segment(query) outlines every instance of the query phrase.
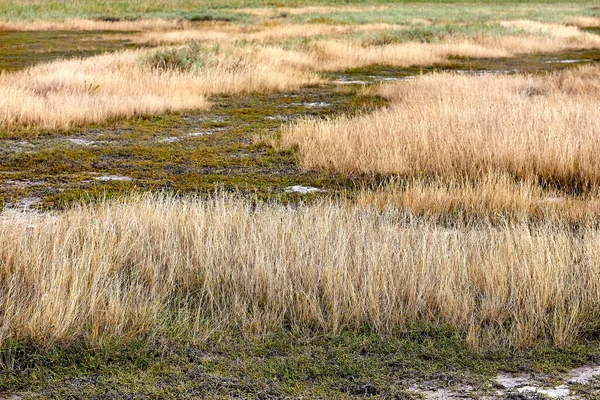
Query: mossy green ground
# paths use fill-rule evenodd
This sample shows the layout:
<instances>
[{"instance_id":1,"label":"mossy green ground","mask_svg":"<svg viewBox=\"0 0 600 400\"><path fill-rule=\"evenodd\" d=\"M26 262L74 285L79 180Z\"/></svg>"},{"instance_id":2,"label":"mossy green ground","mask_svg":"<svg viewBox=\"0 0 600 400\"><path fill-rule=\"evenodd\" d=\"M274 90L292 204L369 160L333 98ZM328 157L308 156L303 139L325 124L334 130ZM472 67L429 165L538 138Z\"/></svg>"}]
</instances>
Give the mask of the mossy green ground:
<instances>
[{"instance_id":1,"label":"mossy green ground","mask_svg":"<svg viewBox=\"0 0 600 400\"><path fill-rule=\"evenodd\" d=\"M328 336L299 336L284 332L262 339L247 340L233 333L224 333L199 343L153 343L147 340L135 340L124 343L106 343L98 347L53 344L46 349L23 343L14 343L5 347L0 360L4 364L0 374L0 392L17 393L24 398L118 399L123 398L353 398L363 397L409 399L420 398L410 388L446 388L460 391L460 387L471 387L471 396L494 393L493 379L499 371L524 371L543 375L548 383L558 381L562 373L575 366L599 361L600 351L596 341L582 342L567 349L557 349L549 345L530 351L498 351L474 352L468 348L461 333L445 327L419 326L388 336L367 332L343 332ZM595 388L588 385L579 387L582 393L589 392L586 398L594 398Z\"/></svg>"},{"instance_id":2,"label":"mossy green ground","mask_svg":"<svg viewBox=\"0 0 600 400\"><path fill-rule=\"evenodd\" d=\"M214 97L209 110L117 121L60 133L27 131L3 132L4 139L0 140L0 193L6 205L15 204L22 198L35 198L43 201L42 207L56 208L70 202L141 190L157 190L178 193L207 193L219 188L273 197L298 197L284 192L285 187L296 185L313 186L332 191L347 188L351 183L347 177L337 175L302 171L297 167L294 153L290 151L278 151L264 141L268 135L275 137L282 124L296 118L329 116L338 113L351 113L370 110L383 104L383 99L373 96L357 96L358 88L335 89L331 84L304 88L293 92L270 94L257 94L238 97L226 96ZM103 177L120 177L127 180L103 180Z\"/></svg>"}]
</instances>

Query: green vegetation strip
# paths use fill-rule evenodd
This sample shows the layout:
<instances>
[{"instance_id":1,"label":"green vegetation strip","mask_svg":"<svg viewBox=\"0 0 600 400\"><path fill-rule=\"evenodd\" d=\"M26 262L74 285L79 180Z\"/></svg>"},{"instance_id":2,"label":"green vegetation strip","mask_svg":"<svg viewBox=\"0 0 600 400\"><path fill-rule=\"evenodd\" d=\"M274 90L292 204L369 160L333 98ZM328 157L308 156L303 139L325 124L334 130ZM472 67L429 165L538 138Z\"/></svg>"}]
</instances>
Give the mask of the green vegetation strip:
<instances>
[{"instance_id":1,"label":"green vegetation strip","mask_svg":"<svg viewBox=\"0 0 600 400\"><path fill-rule=\"evenodd\" d=\"M232 333L224 333L198 344L166 343L150 343L144 339L115 343L107 343L95 349L82 345L54 345L45 349L22 343L5 344L1 353L0 392L18 393L25 398L71 398L75 399L112 398L218 398L227 397L256 398L357 398L367 396L375 398L420 398L407 390L415 386L454 388L460 385L468 385L481 395L493 389L489 382L500 371L524 371L548 374L551 380L562 372L600 356L600 349L595 342L583 342L566 349L555 349L550 346L531 351L496 351L477 353L468 350L461 333L442 326L420 326L395 335L383 336L367 332L342 332L333 336L305 338L283 332L263 340L247 340Z\"/></svg>"},{"instance_id":2,"label":"green vegetation strip","mask_svg":"<svg viewBox=\"0 0 600 400\"><path fill-rule=\"evenodd\" d=\"M273 0L215 0L203 1L200 6L197 1L187 0L168 1L166 0L154 1L145 0L133 2L110 0L101 2L89 0L76 1L68 0L53 0L49 1L31 0L14 1L10 0L0 0L0 20L63 20L71 18L87 18L110 21L158 18L194 21L246 21L257 17L235 10L239 8L272 8L275 12L282 7L339 6L385 6L386 10L366 10L359 12L350 12L342 10L333 12L325 11L302 15L299 18L316 22L337 22L344 21L350 23L381 22L398 23L407 21L412 18L422 18L447 20L512 19L528 18L546 20L560 20L570 16L597 15L596 2L585 0L566 1L562 0L488 0L484 1L472 0L404 0L400 1L384 0L348 0L344 1L322 0L289 0L285 1ZM284 11L282 16L287 17Z\"/></svg>"}]
</instances>

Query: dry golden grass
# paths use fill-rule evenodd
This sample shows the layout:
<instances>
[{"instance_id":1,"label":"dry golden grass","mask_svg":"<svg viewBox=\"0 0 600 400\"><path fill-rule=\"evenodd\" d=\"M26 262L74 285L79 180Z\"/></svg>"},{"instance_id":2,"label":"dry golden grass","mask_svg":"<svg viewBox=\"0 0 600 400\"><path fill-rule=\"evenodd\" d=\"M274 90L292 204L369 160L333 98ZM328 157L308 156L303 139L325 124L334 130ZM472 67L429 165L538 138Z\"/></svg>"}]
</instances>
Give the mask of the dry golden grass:
<instances>
[{"instance_id":1,"label":"dry golden grass","mask_svg":"<svg viewBox=\"0 0 600 400\"><path fill-rule=\"evenodd\" d=\"M464 57L504 57L512 54L501 48L491 48L463 41L452 43L429 44L415 43L389 44L391 45L366 47L352 40L334 39L320 39L309 43L291 47L276 44L259 46L261 57L256 60L271 68L276 67L290 68L296 71L334 71L349 68L380 64L404 67L415 66L422 66L446 62L449 56ZM158 34L172 39L185 37L187 33L183 31L172 34L170 33ZM273 37L271 32L257 32L254 37L266 40ZM283 31L283 35L298 35L294 31L297 27L290 27L290 31Z\"/></svg>"},{"instance_id":2,"label":"dry golden grass","mask_svg":"<svg viewBox=\"0 0 600 400\"><path fill-rule=\"evenodd\" d=\"M315 74L298 71L269 63L267 50L245 47L222 47L217 54L213 52L210 64L198 71L169 69L165 70L153 68L143 61L152 54L153 50L129 51L103 55L90 58L60 61L33 67L21 72L0 75L0 127L11 128L30 125L45 128L63 128L84 123L99 122L116 117L152 114L207 107L206 96L217 93L230 93L234 94L252 91L281 90L294 88L321 80Z\"/></svg>"},{"instance_id":3,"label":"dry golden grass","mask_svg":"<svg viewBox=\"0 0 600 400\"><path fill-rule=\"evenodd\" d=\"M480 57L503 57L510 56L510 53L501 48L492 48L486 47L466 41L430 44L414 42L365 47L353 41L332 39L316 41L304 49L294 50L282 50L280 57L295 68L322 71L333 71L378 64L383 65L389 65L401 67L422 66L445 63L450 56L479 58Z\"/></svg>"},{"instance_id":4,"label":"dry golden grass","mask_svg":"<svg viewBox=\"0 0 600 400\"><path fill-rule=\"evenodd\" d=\"M147 43L202 41L214 50L206 50L206 56L212 60L201 68L184 71L159 71L143 64L143 59L156 50L128 51L81 60L61 61L34 67L22 72L0 75L0 127L10 129L26 125L51 129L141 114L152 114L206 107L205 97L211 94L285 90L321 81L315 72L340 70L376 64L383 64L404 67L443 64L451 57L508 57L520 53L557 51L569 48L600 47L600 36L582 32L577 27L526 21L506 22L507 26L532 30L532 36L514 36L451 38L431 43L414 42L367 46L356 40L340 37L351 32L375 32L390 29L390 25L382 24L343 26L279 24L243 27L229 24L211 23L200 29L185 29L186 23L159 20L154 27L147 21L133 21L130 28L157 30L140 33L136 40ZM102 24L116 24L121 30L127 27L118 23L86 21L70 21L71 28L92 29L100 28ZM293 44L277 42L306 35L322 35L305 42ZM32 27L52 29L53 23L47 26L32 23ZM168 29L172 23L178 26L177 30ZM20 23L6 23L5 28L11 24L15 28ZM21 30L29 26L21 23Z\"/></svg>"},{"instance_id":5,"label":"dry golden grass","mask_svg":"<svg viewBox=\"0 0 600 400\"><path fill-rule=\"evenodd\" d=\"M186 74L174 72L163 73L145 68L138 63L140 52L125 52L95 57L91 59L63 61L37 66L19 73L0 75L0 126L7 128L25 125L32 125L48 128L66 127L86 122L99 122L113 117L158 113L187 108L201 108L207 105L205 98L206 90L201 80Z\"/></svg>"},{"instance_id":6,"label":"dry golden grass","mask_svg":"<svg viewBox=\"0 0 600 400\"><path fill-rule=\"evenodd\" d=\"M276 23L252 25L224 24L219 23L215 24L204 24L200 27L159 31L152 31L146 32L136 37L131 38L137 42L148 44L183 43L191 41L234 41L239 40L268 41L315 36L344 35L360 32L374 32L392 29L402 29L402 26L379 23L378 24L345 25L303 24L282 24Z\"/></svg>"},{"instance_id":7,"label":"dry golden grass","mask_svg":"<svg viewBox=\"0 0 600 400\"><path fill-rule=\"evenodd\" d=\"M495 76L471 77L452 74L431 75L377 89L391 105L372 114L321 121L304 120L284 130L283 147L298 146L302 167L354 174L400 175L405 177L375 192L358 192L355 203L324 201L294 208L224 197L214 200L176 199L150 196L83 206L55 215L0 213L0 341L29 340L49 346L57 341L98 343L109 338L182 338L198 341L215 330L238 329L251 336L285 328L300 332L323 333L367 327L384 334L420 322L447 324L465 331L472 348L502 346L526 347L547 340L561 347L573 342L584 329L600 320L599 194L600 176L600 68L594 67L542 76ZM114 118L206 107L209 94L285 90L321 81L316 72L379 64L405 67L446 63L449 57L501 57L578 48L600 48L600 38L576 27L596 24L590 19L573 19L570 26L526 21L500 22L504 27L525 30L530 35L451 37L428 43L412 42L365 46L359 39L342 37L351 33L403 29L409 26L371 25L240 25L212 23L199 26L177 21L132 21L0 22L0 30L141 30L136 41L153 44L205 41L207 62L196 68L154 68L148 61L157 50L128 51L81 60L59 61L0 76L0 127L12 129L25 125L53 129ZM260 16L334 11L339 8L254 10ZM582 190L586 195L569 197L566 187ZM320 36L295 43L289 38ZM538 182L556 184L551 189Z\"/></svg>"},{"instance_id":8,"label":"dry golden grass","mask_svg":"<svg viewBox=\"0 0 600 400\"><path fill-rule=\"evenodd\" d=\"M214 329L238 328L250 335L268 333L284 327L302 332L322 332L368 327L380 332L389 332L415 322L445 323L466 330L470 345L488 347L498 345L530 346L547 339L560 346L570 343L587 324L598 321L600 306L600 230L584 225L576 235L558 222L532 227L527 224L507 224L500 228L482 224L448 229L412 215L324 201L315 205L296 208L224 198L206 201L145 197L126 202L113 201L96 206L83 206L53 217L17 217L5 213L0 229L0 315L0 340L27 339L50 345L55 341L99 341L113 337L163 337L171 335L199 339Z\"/></svg>"},{"instance_id":9,"label":"dry golden grass","mask_svg":"<svg viewBox=\"0 0 600 400\"><path fill-rule=\"evenodd\" d=\"M447 63L450 57L475 58L487 58L512 57L519 54L556 52L576 48L600 48L600 36L580 32L578 36L569 37L503 36L495 37L485 37L469 39L452 39L431 43L410 42L375 46L364 46L354 41L339 39L325 39L316 41L302 49L281 51L281 58L294 67L320 71L333 71L372 65L388 65L401 67L424 66Z\"/></svg>"},{"instance_id":10,"label":"dry golden grass","mask_svg":"<svg viewBox=\"0 0 600 400\"><path fill-rule=\"evenodd\" d=\"M492 57L505 57L500 53L501 49L505 51L506 56L511 57L517 56L520 54L533 54L559 52L571 49L579 49L586 48L591 49L600 47L600 36L581 32L578 35L570 37L552 36L547 37L525 36L513 36L485 37L477 41L480 46L491 49L496 49L500 54Z\"/></svg>"},{"instance_id":11,"label":"dry golden grass","mask_svg":"<svg viewBox=\"0 0 600 400\"><path fill-rule=\"evenodd\" d=\"M567 21L569 24L577 26L581 28L590 27L600 27L600 17L573 17Z\"/></svg>"},{"instance_id":12,"label":"dry golden grass","mask_svg":"<svg viewBox=\"0 0 600 400\"><path fill-rule=\"evenodd\" d=\"M283 146L299 145L300 163L309 169L327 169L347 173L418 175L425 174L442 177L448 180L477 179L490 174L506 173L527 180L539 180L581 188L600 184L600 166L597 155L600 150L600 69L594 66L542 76L463 76L449 73L421 76L414 80L383 87L380 93L391 100L391 106L372 114L349 118L343 117L327 121L304 120L284 131Z\"/></svg>"},{"instance_id":13,"label":"dry golden grass","mask_svg":"<svg viewBox=\"0 0 600 400\"><path fill-rule=\"evenodd\" d=\"M310 47L307 51L291 50L275 45L245 44L224 44L216 51L207 53L210 63L197 70L180 71L174 70L165 71L153 69L143 62L154 50L130 51L104 55L81 60L60 61L33 67L21 72L0 75L0 126L10 129L25 125L52 129L93 122L99 122L116 117L126 117L142 114L154 114L203 107L207 105L204 97L217 93L240 93L254 91L285 90L321 81L314 71L338 69L353 65L365 65L380 62L405 65L424 64L440 61L440 57L416 44L368 49L350 43L334 42L323 42Z\"/></svg>"},{"instance_id":14,"label":"dry golden grass","mask_svg":"<svg viewBox=\"0 0 600 400\"><path fill-rule=\"evenodd\" d=\"M337 12L349 12L351 13L358 12L383 11L390 8L389 6L360 6L339 5L335 6L314 6L292 7L253 8L243 8L237 9L234 11L258 16L269 17L274 17L282 15L322 14Z\"/></svg>"},{"instance_id":15,"label":"dry golden grass","mask_svg":"<svg viewBox=\"0 0 600 400\"><path fill-rule=\"evenodd\" d=\"M362 32L400 31L410 29L411 25L368 24L358 25L288 24L278 24L242 26L231 24L214 24L199 28L146 32L133 39L141 43L159 44L170 43L182 43L193 40L208 41L230 41L241 40L264 41L283 40L293 38L319 36L323 37L308 44L289 50L286 59L295 58L303 60L299 65L308 66L314 70L334 70L376 64L400 66L428 65L447 62L448 57L509 57L526 53L544 53L583 48L600 48L600 36L582 31L573 26L526 21L500 21L501 26L527 31L529 35L514 35L459 37L450 37L431 43L411 42L390 44L375 46L365 46L359 42L345 38L347 34Z\"/></svg>"},{"instance_id":16,"label":"dry golden grass","mask_svg":"<svg viewBox=\"0 0 600 400\"><path fill-rule=\"evenodd\" d=\"M516 28L533 33L538 33L557 38L573 38L582 35L582 33L578 28L578 27L554 23L545 23L537 21L525 20L514 20L512 21L501 21L499 25L509 28ZM587 35L584 32L583 35Z\"/></svg>"},{"instance_id":17,"label":"dry golden grass","mask_svg":"<svg viewBox=\"0 0 600 400\"><path fill-rule=\"evenodd\" d=\"M597 192L575 197L556 190L545 190L536 183L523 181L516 182L509 175L487 175L475 181L464 180L460 181L428 180L416 177L405 180L394 179L377 190L362 190L356 196L357 203L366 207L377 207L381 209L388 207L404 210L419 215L426 215L442 221L485 222L496 225L512 221L561 221L576 224L591 218L600 217L600 197Z\"/></svg>"}]
</instances>

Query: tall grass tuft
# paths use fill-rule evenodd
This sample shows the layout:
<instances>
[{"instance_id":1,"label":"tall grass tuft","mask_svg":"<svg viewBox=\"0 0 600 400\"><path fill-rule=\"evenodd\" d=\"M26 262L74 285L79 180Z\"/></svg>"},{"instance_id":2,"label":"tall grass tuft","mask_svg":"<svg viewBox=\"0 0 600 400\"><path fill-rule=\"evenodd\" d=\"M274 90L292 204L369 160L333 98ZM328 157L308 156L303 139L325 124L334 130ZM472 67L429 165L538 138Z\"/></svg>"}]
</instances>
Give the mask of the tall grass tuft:
<instances>
[{"instance_id":1,"label":"tall grass tuft","mask_svg":"<svg viewBox=\"0 0 600 400\"><path fill-rule=\"evenodd\" d=\"M382 333L398 331L418 321L450 325L464 331L472 348L503 346L526 347L549 341L560 347L571 343L600 319L600 229L583 222L575 233L559 220L533 226L523 222L494 226L483 224L465 225L448 228L413 214L326 201L296 208L223 196L208 200L145 196L123 201L110 201L94 206L85 204L58 215L32 217L4 214L0 226L0 340L29 340L48 345L57 342L98 342L111 338L186 338L192 341L218 329L239 329L250 337L285 329L304 334L329 333L345 329L369 329Z\"/></svg>"},{"instance_id":2,"label":"tall grass tuft","mask_svg":"<svg viewBox=\"0 0 600 400\"><path fill-rule=\"evenodd\" d=\"M379 92L391 101L390 107L365 115L327 120L304 120L287 129L283 135L283 146L299 146L300 163L307 169L326 169L344 173L395 174L406 176L429 176L458 181L466 179L475 181L491 174L507 175L572 191L586 191L600 184L600 162L597 156L600 150L600 91L598 67L586 67L542 76L466 76L454 73L445 73L421 76L412 81L385 86Z\"/></svg>"}]
</instances>

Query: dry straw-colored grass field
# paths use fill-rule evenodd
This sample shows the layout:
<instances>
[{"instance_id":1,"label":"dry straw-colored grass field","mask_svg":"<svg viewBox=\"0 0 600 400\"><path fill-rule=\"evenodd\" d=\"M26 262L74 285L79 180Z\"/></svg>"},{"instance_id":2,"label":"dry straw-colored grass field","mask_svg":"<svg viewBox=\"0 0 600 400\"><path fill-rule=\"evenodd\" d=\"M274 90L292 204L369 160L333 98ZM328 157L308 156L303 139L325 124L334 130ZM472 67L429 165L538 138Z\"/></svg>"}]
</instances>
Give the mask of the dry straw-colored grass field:
<instances>
[{"instance_id":1,"label":"dry straw-colored grass field","mask_svg":"<svg viewBox=\"0 0 600 400\"><path fill-rule=\"evenodd\" d=\"M423 321L446 324L465 330L473 348L503 345L527 347L548 339L558 346L570 345L581 330L600 317L600 254L597 245L600 233L591 223L575 231L557 221L533 227L526 223L509 223L499 227L484 224L460 225L451 229L408 213L324 201L298 208L252 202L226 196L207 201L146 196L131 200L106 202L98 206L82 206L55 216L6 219L0 226L1 241L0 339L32 340L49 346L56 342L101 341L112 337L129 338L174 336L198 341L215 330L239 329L251 336L273 332L284 326L298 332L334 332L341 329L369 327L383 334Z\"/></svg>"},{"instance_id":2,"label":"dry straw-colored grass field","mask_svg":"<svg viewBox=\"0 0 600 400\"><path fill-rule=\"evenodd\" d=\"M390 84L373 89L391 101L389 106L373 113L350 117L342 116L327 120L302 120L284 129L281 145L285 147L297 147L299 161L304 168L340 172L353 175L393 175L397 178L379 190L360 192L356 198L359 203L384 208L391 205L422 215L450 216L461 219L482 218L489 222L505 219L568 220L574 223L600 215L598 191L600 167L597 162L600 109L599 71L597 67L583 67L565 71L536 76L510 75L467 76L455 73L443 73L420 76L413 80Z\"/></svg>"},{"instance_id":3,"label":"dry straw-colored grass field","mask_svg":"<svg viewBox=\"0 0 600 400\"><path fill-rule=\"evenodd\" d=\"M140 50L104 55L82 60L68 60L37 66L22 72L0 75L0 126L10 129L24 126L39 127L47 129L64 128L85 123L101 122L117 117L130 117L136 115L151 115L175 111L206 108L208 104L206 97L216 93L238 94L250 91L260 91L294 89L304 84L320 82L318 76L268 62L274 58L269 48L243 48L235 47L219 48L219 55L213 52L206 67L192 70L192 64L188 68L177 59L174 65L168 64L170 54L174 57L185 57L175 49L156 53ZM153 53L158 62L152 62ZM163 53L166 61L161 58Z\"/></svg>"},{"instance_id":4,"label":"dry straw-colored grass field","mask_svg":"<svg viewBox=\"0 0 600 400\"><path fill-rule=\"evenodd\" d=\"M284 127L275 147L296 150L300 168L358 177L387 177L380 190L362 190L342 198L292 206L222 195L210 200L149 195L77 206L61 213L25 215L4 211L0 216L0 342L27 341L50 346L56 343L100 343L115 338L173 338L198 341L219 330L240 330L248 336L268 334L284 328L299 333L327 333L366 328L379 333L390 333L423 322L450 326L465 334L471 348L531 347L545 341L561 347L577 342L580 333L600 321L600 232L596 219L600 212L600 68L591 65L548 74L467 76L459 73L436 73L367 89L389 100L388 106L369 114L303 120ZM359 25L266 23L255 26L212 22L201 27L185 22L120 21L2 22L0 30L140 30L132 40L159 48L131 50L82 59L60 60L0 76L0 128L17 132L23 127L56 130L114 119L210 107L210 95L284 91L327 82L322 72L376 65L411 67L451 64L453 57L497 58L584 48L600 49L600 36L580 29L597 23L597 18L583 17L560 22L521 20L494 21L501 34L458 34L431 40L401 40L403 30L430 27L432 21L416 20L407 25L377 23ZM253 10L256 15L271 15L269 10Z\"/></svg>"},{"instance_id":5,"label":"dry straw-colored grass field","mask_svg":"<svg viewBox=\"0 0 600 400\"><path fill-rule=\"evenodd\" d=\"M445 73L421 76L416 79L382 87L378 92L392 101L389 107L371 114L348 118L342 117L326 121L304 120L287 129L283 136L283 146L298 145L300 161L305 168L329 169L346 173L395 174L406 176L427 174L449 180L476 179L492 174L508 174L520 179L586 188L600 184L600 167L598 160L600 125L600 70L595 66L541 76L493 76L475 77L452 73Z\"/></svg>"},{"instance_id":6,"label":"dry straw-colored grass field","mask_svg":"<svg viewBox=\"0 0 600 400\"><path fill-rule=\"evenodd\" d=\"M206 108L209 95L288 90L322 81L317 72L334 71L377 64L401 67L427 66L448 63L452 57L482 58L511 57L518 54L543 53L571 49L600 47L600 38L573 25L527 21L498 21L497 25L508 31L503 35L451 35L429 43L412 40L397 42L388 38L413 28L427 26L420 21L406 25L375 24L353 25L316 25L284 24L239 26L234 24L213 23L200 29L187 23L163 21L153 25L146 21L130 21L114 22L76 20L64 22L0 22L0 29L15 30L52 29L81 30L102 29L106 30L137 29L143 32L127 36L141 44L170 44L171 47L106 54L81 60L58 61L30 68L24 71L0 75L0 128L11 129L26 126L46 129L67 128L87 123L96 123L116 118ZM374 39L361 39L360 33L375 35ZM157 58L167 57L164 63L153 63Z\"/></svg>"},{"instance_id":7,"label":"dry straw-colored grass field","mask_svg":"<svg viewBox=\"0 0 600 400\"><path fill-rule=\"evenodd\" d=\"M535 182L516 180L508 174L490 174L474 180L466 179L457 180L433 179L429 177L413 177L406 179L396 178L376 190L362 190L355 196L358 203L365 206L373 206L383 209L390 206L408 211L420 215L427 215L442 221L483 221L496 225L512 221L532 222L549 221L560 221L575 224L600 216L600 198L596 188L584 195L573 196L560 190L544 188Z\"/></svg>"}]
</instances>

